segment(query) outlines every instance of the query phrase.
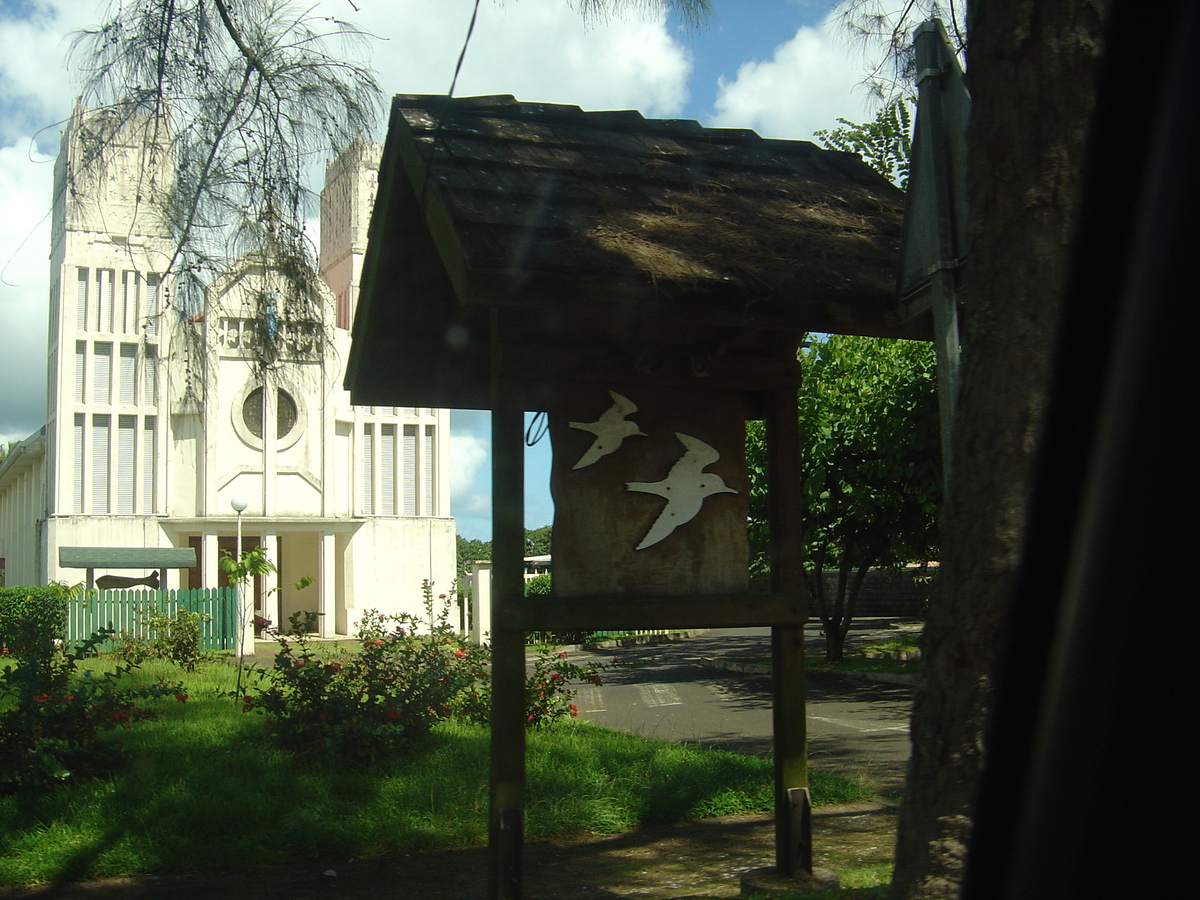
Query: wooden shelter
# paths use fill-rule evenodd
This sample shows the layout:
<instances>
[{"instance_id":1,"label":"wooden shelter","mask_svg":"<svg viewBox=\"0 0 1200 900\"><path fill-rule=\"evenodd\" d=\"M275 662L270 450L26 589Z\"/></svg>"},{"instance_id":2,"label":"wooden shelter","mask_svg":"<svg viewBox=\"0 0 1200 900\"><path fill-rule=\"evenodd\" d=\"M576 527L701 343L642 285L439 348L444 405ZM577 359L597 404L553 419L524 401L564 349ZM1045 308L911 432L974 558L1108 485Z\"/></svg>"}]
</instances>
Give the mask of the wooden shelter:
<instances>
[{"instance_id":1,"label":"wooden shelter","mask_svg":"<svg viewBox=\"0 0 1200 900\"><path fill-rule=\"evenodd\" d=\"M738 625L772 625L775 680L777 867L788 874L810 869L803 685L803 629L806 607L797 540L797 345L807 330L929 339L929 316L901 321L893 295L901 232L903 195L853 155L820 149L807 142L767 140L748 130L704 128L692 121L648 120L635 111L585 112L574 106L522 103L507 96L470 98L400 95L394 99L364 268L346 383L355 404L491 409L493 425L493 612L492 897L519 897L524 796L523 631ZM725 575L738 564L736 547L708 592L708 574L684 589L612 578L589 595L595 574L655 560L683 578L734 541L710 521L725 502L724 522L737 518L737 446L748 418L766 419L770 452L772 583L760 593ZM555 450L555 495L563 515L585 509L565 530L581 536L574 558L612 553L566 590L547 598L523 598L523 413L527 410L550 410ZM624 512L639 503L644 524L664 507L649 474L627 474L654 457L643 437L663 452L697 456L695 471L723 476L702 498L705 514L682 524L673 543L642 524L617 540ZM607 417L636 450L593 452L583 431ZM556 592L560 577L559 512L555 514ZM571 459L559 460L572 439Z\"/></svg>"}]
</instances>

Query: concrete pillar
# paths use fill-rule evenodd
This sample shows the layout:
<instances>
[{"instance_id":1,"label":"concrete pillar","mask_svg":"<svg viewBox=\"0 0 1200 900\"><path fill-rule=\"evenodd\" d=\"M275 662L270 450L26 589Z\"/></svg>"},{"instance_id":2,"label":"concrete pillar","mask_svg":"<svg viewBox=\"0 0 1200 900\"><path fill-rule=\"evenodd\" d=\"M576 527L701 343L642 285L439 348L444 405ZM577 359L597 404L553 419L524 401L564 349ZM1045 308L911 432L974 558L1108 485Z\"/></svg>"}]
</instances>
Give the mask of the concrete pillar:
<instances>
[{"instance_id":1,"label":"concrete pillar","mask_svg":"<svg viewBox=\"0 0 1200 900\"><path fill-rule=\"evenodd\" d=\"M196 560L201 567L202 586L216 588L219 582L219 565L218 536L214 533L206 533L202 535L201 554L202 559Z\"/></svg>"},{"instance_id":2,"label":"concrete pillar","mask_svg":"<svg viewBox=\"0 0 1200 900\"><path fill-rule=\"evenodd\" d=\"M483 643L490 634L491 610L492 565L490 561L475 561L472 566L471 581L471 613L470 636L471 642L478 645Z\"/></svg>"},{"instance_id":3,"label":"concrete pillar","mask_svg":"<svg viewBox=\"0 0 1200 900\"><path fill-rule=\"evenodd\" d=\"M279 589L279 572L275 571L264 574L261 579L263 602L263 615L274 622L283 632L288 625L282 615L282 598ZM277 534L273 532L264 532L261 537L261 544L266 558L278 567L281 563L279 552L279 543ZM253 613L248 637L253 647Z\"/></svg>"},{"instance_id":4,"label":"concrete pillar","mask_svg":"<svg viewBox=\"0 0 1200 900\"><path fill-rule=\"evenodd\" d=\"M336 544L335 535L327 531L319 535L318 586L318 611L323 614L319 617L319 632L322 637L331 637L335 630L336 598L337 593L336 576Z\"/></svg>"}]
</instances>

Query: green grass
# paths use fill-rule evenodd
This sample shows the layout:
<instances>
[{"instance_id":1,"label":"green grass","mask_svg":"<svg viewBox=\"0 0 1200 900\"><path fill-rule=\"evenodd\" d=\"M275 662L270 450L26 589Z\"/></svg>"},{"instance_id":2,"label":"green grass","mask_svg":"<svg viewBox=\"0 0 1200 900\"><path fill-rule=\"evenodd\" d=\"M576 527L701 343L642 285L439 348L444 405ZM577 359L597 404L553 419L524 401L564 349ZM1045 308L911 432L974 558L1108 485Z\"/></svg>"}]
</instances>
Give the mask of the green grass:
<instances>
[{"instance_id":1,"label":"green grass","mask_svg":"<svg viewBox=\"0 0 1200 900\"><path fill-rule=\"evenodd\" d=\"M805 668L812 670L825 670L878 673L905 674L917 674L920 669L920 662L916 660L873 659L848 656L841 661L831 662L823 659L807 658L805 662Z\"/></svg>"},{"instance_id":2,"label":"green grass","mask_svg":"<svg viewBox=\"0 0 1200 900\"><path fill-rule=\"evenodd\" d=\"M222 693L232 690L237 672L225 663L213 663L184 678L190 698L186 704L166 703L163 718L107 735L126 749L128 765L110 777L64 786L40 795L0 797L0 883L33 883L152 872L175 873L261 863L332 862L387 853L478 845L486 842L488 736L485 728L443 722L416 753L357 767L323 765L262 747L260 717L246 714ZM527 757L528 803L526 830L529 840L585 833L616 833L637 827L725 813L770 812L772 775L770 762L737 754L646 739L572 721L529 734ZM867 788L829 774L814 771L811 785L815 804L868 797ZM147 663L139 675L149 680L181 678L179 671L166 663Z\"/></svg>"}]
</instances>

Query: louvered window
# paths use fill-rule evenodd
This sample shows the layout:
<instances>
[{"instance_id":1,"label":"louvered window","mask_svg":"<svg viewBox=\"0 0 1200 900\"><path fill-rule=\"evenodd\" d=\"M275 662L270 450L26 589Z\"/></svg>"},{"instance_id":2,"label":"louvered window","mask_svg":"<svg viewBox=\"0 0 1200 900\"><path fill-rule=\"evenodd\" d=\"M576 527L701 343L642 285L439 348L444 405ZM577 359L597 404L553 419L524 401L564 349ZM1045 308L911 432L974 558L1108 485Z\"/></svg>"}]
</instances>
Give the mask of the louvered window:
<instances>
[{"instance_id":1,"label":"louvered window","mask_svg":"<svg viewBox=\"0 0 1200 900\"><path fill-rule=\"evenodd\" d=\"M136 370L137 348L135 344L122 343L120 347L119 370L119 404L124 405L134 405L136 401Z\"/></svg>"},{"instance_id":2,"label":"louvered window","mask_svg":"<svg viewBox=\"0 0 1200 900\"><path fill-rule=\"evenodd\" d=\"M136 473L135 452L137 432L137 417L133 415L120 415L118 419L117 448L116 468L117 472L116 499L116 513L130 515L134 513Z\"/></svg>"},{"instance_id":3,"label":"louvered window","mask_svg":"<svg viewBox=\"0 0 1200 900\"><path fill-rule=\"evenodd\" d=\"M126 333L133 333L137 331L137 298L139 277L137 271L125 270L122 273L122 313L121 330Z\"/></svg>"},{"instance_id":4,"label":"louvered window","mask_svg":"<svg viewBox=\"0 0 1200 900\"><path fill-rule=\"evenodd\" d=\"M84 513L84 479L85 415L77 412L74 416L73 429L72 490L72 513Z\"/></svg>"},{"instance_id":5,"label":"louvered window","mask_svg":"<svg viewBox=\"0 0 1200 900\"><path fill-rule=\"evenodd\" d=\"M109 332L113 331L113 311L115 271L110 269L96 269L96 327L98 331Z\"/></svg>"},{"instance_id":6,"label":"louvered window","mask_svg":"<svg viewBox=\"0 0 1200 900\"><path fill-rule=\"evenodd\" d=\"M156 498L156 417L146 417L144 421L142 443L142 513L149 515L154 513Z\"/></svg>"},{"instance_id":7,"label":"louvered window","mask_svg":"<svg viewBox=\"0 0 1200 900\"><path fill-rule=\"evenodd\" d=\"M86 341L77 341L75 348L74 396L75 403L83 404L84 396L86 376Z\"/></svg>"},{"instance_id":8,"label":"louvered window","mask_svg":"<svg viewBox=\"0 0 1200 900\"><path fill-rule=\"evenodd\" d=\"M107 514L109 510L110 432L110 415L94 415L92 422L92 497L91 513Z\"/></svg>"},{"instance_id":9,"label":"louvered window","mask_svg":"<svg viewBox=\"0 0 1200 900\"><path fill-rule=\"evenodd\" d=\"M152 344L146 344L144 348L143 367L143 394L142 401L144 405L152 406L157 404L157 393L156 346Z\"/></svg>"},{"instance_id":10,"label":"louvered window","mask_svg":"<svg viewBox=\"0 0 1200 900\"><path fill-rule=\"evenodd\" d=\"M381 424L381 433L380 481L381 487L381 515L392 516L396 515L395 466L396 438L395 424Z\"/></svg>"},{"instance_id":11,"label":"louvered window","mask_svg":"<svg viewBox=\"0 0 1200 900\"><path fill-rule=\"evenodd\" d=\"M402 514L408 516L417 516L417 471L418 453L417 440L418 434L416 425L403 425L402 463L402 489L403 493Z\"/></svg>"},{"instance_id":12,"label":"louvered window","mask_svg":"<svg viewBox=\"0 0 1200 900\"><path fill-rule=\"evenodd\" d=\"M80 266L77 270L77 282L76 301L77 305L76 328L80 331L87 331L87 310L89 269Z\"/></svg>"},{"instance_id":13,"label":"louvered window","mask_svg":"<svg viewBox=\"0 0 1200 900\"><path fill-rule=\"evenodd\" d=\"M146 321L145 330L147 334L154 334L156 330L159 302L160 276L150 274L146 276L145 291L145 313Z\"/></svg>"},{"instance_id":14,"label":"louvered window","mask_svg":"<svg viewBox=\"0 0 1200 900\"><path fill-rule=\"evenodd\" d=\"M422 464L423 486L422 500L424 515L431 517L434 513L434 483L435 469L434 465L435 427L428 424L425 428Z\"/></svg>"},{"instance_id":15,"label":"louvered window","mask_svg":"<svg viewBox=\"0 0 1200 900\"><path fill-rule=\"evenodd\" d=\"M374 515L373 447L373 424L365 424L363 428L362 463L361 467L363 491L363 515Z\"/></svg>"},{"instance_id":16,"label":"louvered window","mask_svg":"<svg viewBox=\"0 0 1200 900\"><path fill-rule=\"evenodd\" d=\"M107 342L97 342L94 347L94 378L92 402L98 404L107 404L111 402L111 382L112 344Z\"/></svg>"}]
</instances>

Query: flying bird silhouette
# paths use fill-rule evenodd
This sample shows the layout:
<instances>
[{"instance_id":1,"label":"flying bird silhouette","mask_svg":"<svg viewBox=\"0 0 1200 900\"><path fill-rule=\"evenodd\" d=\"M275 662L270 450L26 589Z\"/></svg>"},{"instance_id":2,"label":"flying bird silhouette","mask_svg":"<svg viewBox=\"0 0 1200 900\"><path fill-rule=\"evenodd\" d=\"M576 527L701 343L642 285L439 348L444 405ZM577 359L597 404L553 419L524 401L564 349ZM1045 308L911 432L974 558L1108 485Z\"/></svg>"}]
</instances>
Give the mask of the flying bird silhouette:
<instances>
[{"instance_id":1,"label":"flying bird silhouette","mask_svg":"<svg viewBox=\"0 0 1200 900\"><path fill-rule=\"evenodd\" d=\"M712 446L692 436L676 432L676 436L686 449L685 454L674 463L666 478L654 483L636 482L627 483L627 490L655 494L667 500L667 504L635 550L640 550L657 543L669 535L679 526L691 520L698 514L705 499L715 493L738 493L727 486L718 474L702 472L704 468L718 460L721 456Z\"/></svg>"},{"instance_id":2,"label":"flying bird silhouette","mask_svg":"<svg viewBox=\"0 0 1200 900\"><path fill-rule=\"evenodd\" d=\"M608 390L614 405L604 412L595 423L568 422L570 427L590 432L596 436L595 441L572 468L579 469L594 463L602 457L611 453L618 449L625 438L632 436L646 436L633 421L628 421L627 417L637 411L637 406L625 397L613 391Z\"/></svg>"}]
</instances>

